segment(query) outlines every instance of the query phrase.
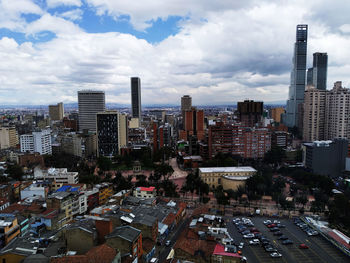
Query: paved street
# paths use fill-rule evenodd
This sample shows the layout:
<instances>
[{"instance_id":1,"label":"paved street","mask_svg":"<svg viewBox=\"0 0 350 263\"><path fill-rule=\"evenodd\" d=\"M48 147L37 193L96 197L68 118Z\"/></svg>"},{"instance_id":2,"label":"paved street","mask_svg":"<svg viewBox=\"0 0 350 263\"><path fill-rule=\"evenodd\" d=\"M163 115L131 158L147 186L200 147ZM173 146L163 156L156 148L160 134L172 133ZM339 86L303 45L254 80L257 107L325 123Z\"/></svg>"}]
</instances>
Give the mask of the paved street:
<instances>
[{"instance_id":1,"label":"paved street","mask_svg":"<svg viewBox=\"0 0 350 263\"><path fill-rule=\"evenodd\" d=\"M281 232L295 243L291 245L285 245L273 235L262 222L268 218L256 217L252 218L252 220L258 230L272 242L277 249L283 256L280 258L271 258L268 252L265 252L262 246L250 246L247 240L242 238L242 235L237 230L232 221L233 217L230 217L227 228L230 234L235 240L237 242L244 242L245 246L242 251L244 256L246 256L249 263L267 262L292 262L290 263L305 262L309 263L316 262L330 263L339 262L350 262L350 259L321 236L309 236L299 228L293 224L292 220L280 219L282 224L286 225L286 228L281 228ZM303 243L310 247L308 249L300 249L298 246Z\"/></svg>"}]
</instances>

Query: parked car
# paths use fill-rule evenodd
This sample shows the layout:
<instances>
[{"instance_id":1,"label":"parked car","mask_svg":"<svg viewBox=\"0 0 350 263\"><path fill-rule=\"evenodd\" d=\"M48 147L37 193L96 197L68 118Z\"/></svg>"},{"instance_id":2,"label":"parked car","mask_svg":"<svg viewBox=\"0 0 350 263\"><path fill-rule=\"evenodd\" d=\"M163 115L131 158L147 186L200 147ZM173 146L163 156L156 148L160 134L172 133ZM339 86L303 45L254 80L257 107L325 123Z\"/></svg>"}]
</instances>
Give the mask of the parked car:
<instances>
[{"instance_id":1,"label":"parked car","mask_svg":"<svg viewBox=\"0 0 350 263\"><path fill-rule=\"evenodd\" d=\"M239 249L242 249L244 247L244 243L242 242L240 242L238 246Z\"/></svg>"},{"instance_id":2,"label":"parked car","mask_svg":"<svg viewBox=\"0 0 350 263\"><path fill-rule=\"evenodd\" d=\"M277 252L277 249L272 246L266 246L265 249L266 252Z\"/></svg>"},{"instance_id":3,"label":"parked car","mask_svg":"<svg viewBox=\"0 0 350 263\"><path fill-rule=\"evenodd\" d=\"M276 236L281 236L284 234L280 231L277 231L276 233L275 231L273 235Z\"/></svg>"},{"instance_id":4,"label":"parked car","mask_svg":"<svg viewBox=\"0 0 350 263\"><path fill-rule=\"evenodd\" d=\"M256 245L260 244L260 241L257 239L252 239L254 240L250 240L249 243L251 245Z\"/></svg>"},{"instance_id":5,"label":"parked car","mask_svg":"<svg viewBox=\"0 0 350 263\"><path fill-rule=\"evenodd\" d=\"M171 242L172 241L168 240L165 242L165 244L167 247L170 246Z\"/></svg>"},{"instance_id":6,"label":"parked car","mask_svg":"<svg viewBox=\"0 0 350 263\"><path fill-rule=\"evenodd\" d=\"M276 224L271 224L267 225L268 228L272 228L276 227Z\"/></svg>"},{"instance_id":7,"label":"parked car","mask_svg":"<svg viewBox=\"0 0 350 263\"><path fill-rule=\"evenodd\" d=\"M277 252L274 252L270 254L271 257L276 258L282 257L282 254Z\"/></svg>"},{"instance_id":8,"label":"parked car","mask_svg":"<svg viewBox=\"0 0 350 263\"><path fill-rule=\"evenodd\" d=\"M254 234L247 234L242 236L245 238L248 239L254 238Z\"/></svg>"},{"instance_id":9,"label":"parked car","mask_svg":"<svg viewBox=\"0 0 350 263\"><path fill-rule=\"evenodd\" d=\"M283 235L282 235L277 239L282 240L286 240L289 238L287 236Z\"/></svg>"},{"instance_id":10,"label":"parked car","mask_svg":"<svg viewBox=\"0 0 350 263\"><path fill-rule=\"evenodd\" d=\"M308 249L309 247L305 244L300 244L299 247L301 249Z\"/></svg>"},{"instance_id":11,"label":"parked car","mask_svg":"<svg viewBox=\"0 0 350 263\"><path fill-rule=\"evenodd\" d=\"M266 220L262 222L265 224L263 225L268 225L272 223L272 221L270 220Z\"/></svg>"},{"instance_id":12,"label":"parked car","mask_svg":"<svg viewBox=\"0 0 350 263\"><path fill-rule=\"evenodd\" d=\"M272 232L276 232L279 231L279 228L275 227L274 228L270 228L271 233Z\"/></svg>"},{"instance_id":13,"label":"parked car","mask_svg":"<svg viewBox=\"0 0 350 263\"><path fill-rule=\"evenodd\" d=\"M285 245L293 244L293 241L288 239L286 240L285 240L281 243Z\"/></svg>"}]
</instances>

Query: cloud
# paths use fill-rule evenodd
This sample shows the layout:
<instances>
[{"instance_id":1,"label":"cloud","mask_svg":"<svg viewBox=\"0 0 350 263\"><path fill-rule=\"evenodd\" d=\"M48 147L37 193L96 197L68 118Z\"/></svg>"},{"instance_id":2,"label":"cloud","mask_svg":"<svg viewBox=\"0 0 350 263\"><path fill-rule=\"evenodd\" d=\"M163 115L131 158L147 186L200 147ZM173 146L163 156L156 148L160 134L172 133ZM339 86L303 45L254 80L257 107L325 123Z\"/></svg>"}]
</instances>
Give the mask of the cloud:
<instances>
[{"instance_id":1,"label":"cloud","mask_svg":"<svg viewBox=\"0 0 350 263\"><path fill-rule=\"evenodd\" d=\"M80 7L82 4L81 0L48 0L46 1L48 8L54 8L60 6L75 6Z\"/></svg>"},{"instance_id":2,"label":"cloud","mask_svg":"<svg viewBox=\"0 0 350 263\"><path fill-rule=\"evenodd\" d=\"M99 15L110 15L117 19L122 15L128 15L132 24L141 31L158 18L164 19L176 15L185 17L180 23L178 33L170 36L157 44L153 44L129 34L116 32L100 33L88 33L78 26L76 20L83 19L84 6L61 13L49 14L34 4L11 12L7 19L1 20L4 24L15 23L20 32L25 32L28 38L49 32L55 33L55 37L45 42L17 42L9 37L3 37L0 42L0 103L5 104L16 101L21 104L46 104L60 101L69 102L76 102L76 91L83 89L97 89L106 91L106 101L130 105L130 76L140 76L142 85L142 103L147 104L179 104L182 95L191 94L195 105L231 103L246 99L264 100L265 102L286 100L288 95L296 25L302 23L309 23L308 54L308 66L312 65L312 52L327 52L329 56L328 87L332 87L335 81L342 80L345 86L349 86L350 54L347 49L350 45L349 26L342 21L324 20L320 19L325 10L320 7L315 7L316 1L310 1L302 5L302 0L292 1L284 1L282 6L279 1L177 1L146 1L142 5L133 2L98 0L85 0ZM34 13L38 15L37 19L27 22L20 17L23 12ZM333 3L338 8L342 7Z\"/></svg>"}]
</instances>

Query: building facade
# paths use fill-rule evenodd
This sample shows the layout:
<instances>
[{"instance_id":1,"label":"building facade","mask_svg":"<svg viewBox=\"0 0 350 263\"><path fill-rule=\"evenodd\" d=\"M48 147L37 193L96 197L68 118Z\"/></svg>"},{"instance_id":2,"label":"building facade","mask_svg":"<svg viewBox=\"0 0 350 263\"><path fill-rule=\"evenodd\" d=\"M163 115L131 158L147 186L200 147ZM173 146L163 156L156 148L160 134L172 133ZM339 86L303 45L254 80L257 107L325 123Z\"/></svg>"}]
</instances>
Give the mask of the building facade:
<instances>
[{"instance_id":1,"label":"building facade","mask_svg":"<svg viewBox=\"0 0 350 263\"><path fill-rule=\"evenodd\" d=\"M33 133L31 134L25 134L20 136L20 142L21 152L28 152L32 153L37 152L41 154L41 155L48 154L52 154L51 134L51 130L49 129L43 129L45 130L31 132Z\"/></svg>"},{"instance_id":2,"label":"building facade","mask_svg":"<svg viewBox=\"0 0 350 263\"><path fill-rule=\"evenodd\" d=\"M326 90L327 86L327 75L328 61L328 57L327 53L323 53L317 52L313 54L313 58L312 79L312 85L317 89L322 90Z\"/></svg>"},{"instance_id":3,"label":"building facade","mask_svg":"<svg viewBox=\"0 0 350 263\"><path fill-rule=\"evenodd\" d=\"M308 88L305 92L304 102L303 127L303 140L310 142L318 140L324 140L325 138L326 109L326 97L327 93L326 90L321 90L317 89L312 86L308 86Z\"/></svg>"},{"instance_id":4,"label":"building facade","mask_svg":"<svg viewBox=\"0 0 350 263\"><path fill-rule=\"evenodd\" d=\"M221 184L225 191L229 189L236 190L241 186L244 186L246 180L258 172L254 168L250 167L214 167L212 168L199 168L199 175L203 181L209 185L210 187L215 188Z\"/></svg>"},{"instance_id":5,"label":"building facade","mask_svg":"<svg viewBox=\"0 0 350 263\"><path fill-rule=\"evenodd\" d=\"M326 100L326 139L331 140L335 138L345 138L350 139L350 90L342 87L342 81L337 81L334 85L333 89L327 93Z\"/></svg>"},{"instance_id":6,"label":"building facade","mask_svg":"<svg viewBox=\"0 0 350 263\"><path fill-rule=\"evenodd\" d=\"M17 132L15 127L0 127L0 149L2 149L15 148L17 145L19 141L18 142L18 137Z\"/></svg>"},{"instance_id":7,"label":"building facade","mask_svg":"<svg viewBox=\"0 0 350 263\"><path fill-rule=\"evenodd\" d=\"M63 120L64 114L64 107L62 102L61 102L56 105L49 105L49 117L54 121Z\"/></svg>"},{"instance_id":8,"label":"building facade","mask_svg":"<svg viewBox=\"0 0 350 263\"><path fill-rule=\"evenodd\" d=\"M282 107L278 107L276 108L272 108L271 111L271 118L276 122L280 123L281 121L281 116L285 111L286 110Z\"/></svg>"},{"instance_id":9,"label":"building facade","mask_svg":"<svg viewBox=\"0 0 350 263\"><path fill-rule=\"evenodd\" d=\"M127 146L127 140L128 128L127 123L128 121L126 115L121 114L116 111L106 111L97 113L97 120L96 124L97 136L97 142L98 156L112 157L119 154L121 148Z\"/></svg>"},{"instance_id":10,"label":"building facade","mask_svg":"<svg viewBox=\"0 0 350 263\"><path fill-rule=\"evenodd\" d=\"M289 89L289 98L287 101L286 113L284 116L284 124L289 127L293 127L298 125L298 105L304 103L304 95L306 75L307 44L308 26L306 25L297 25L296 32L296 41L294 47L293 68L291 74L291 81Z\"/></svg>"},{"instance_id":11,"label":"building facade","mask_svg":"<svg viewBox=\"0 0 350 263\"><path fill-rule=\"evenodd\" d=\"M131 80L131 95L132 113L132 117L141 120L142 115L141 114L142 110L141 109L141 81L139 77L132 77Z\"/></svg>"},{"instance_id":12,"label":"building facade","mask_svg":"<svg viewBox=\"0 0 350 263\"><path fill-rule=\"evenodd\" d=\"M245 101L237 103L237 108L239 120L241 122L242 126L249 127L253 127L257 125L261 125L262 121L263 109L263 102L258 102L251 100L245 100Z\"/></svg>"},{"instance_id":13,"label":"building facade","mask_svg":"<svg viewBox=\"0 0 350 263\"><path fill-rule=\"evenodd\" d=\"M98 91L84 90L82 91L78 91L78 97L79 119L79 131L88 130L96 133L96 113L105 111L105 93L102 91Z\"/></svg>"}]
</instances>

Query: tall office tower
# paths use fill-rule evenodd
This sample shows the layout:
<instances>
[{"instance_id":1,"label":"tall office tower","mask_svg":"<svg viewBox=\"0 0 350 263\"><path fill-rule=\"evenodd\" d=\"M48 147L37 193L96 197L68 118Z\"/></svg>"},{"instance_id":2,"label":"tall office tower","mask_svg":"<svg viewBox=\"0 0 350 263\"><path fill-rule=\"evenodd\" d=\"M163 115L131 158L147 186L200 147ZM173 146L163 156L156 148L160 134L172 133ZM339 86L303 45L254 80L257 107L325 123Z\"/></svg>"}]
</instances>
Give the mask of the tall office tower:
<instances>
[{"instance_id":1,"label":"tall office tower","mask_svg":"<svg viewBox=\"0 0 350 263\"><path fill-rule=\"evenodd\" d=\"M15 148L18 143L18 135L15 127L0 127L0 149Z\"/></svg>"},{"instance_id":2,"label":"tall office tower","mask_svg":"<svg viewBox=\"0 0 350 263\"><path fill-rule=\"evenodd\" d=\"M112 157L119 154L121 148L127 146L127 130L128 128L127 123L127 119L126 115L121 114L116 111L106 111L97 113L96 118L97 140L97 148L98 156Z\"/></svg>"},{"instance_id":3,"label":"tall office tower","mask_svg":"<svg viewBox=\"0 0 350 263\"><path fill-rule=\"evenodd\" d=\"M313 54L313 66L312 81L312 85L317 89L322 90L326 90L327 80L327 73L328 57L327 53L320 53L318 52Z\"/></svg>"},{"instance_id":4,"label":"tall office tower","mask_svg":"<svg viewBox=\"0 0 350 263\"><path fill-rule=\"evenodd\" d=\"M33 133L31 134L25 134L20 136L20 142L21 152L32 152L30 153L37 152L41 154L41 155L46 154L52 154L51 135L51 130L49 129L43 129L45 130L31 132Z\"/></svg>"},{"instance_id":5,"label":"tall office tower","mask_svg":"<svg viewBox=\"0 0 350 263\"><path fill-rule=\"evenodd\" d=\"M287 101L286 113L284 119L284 124L289 127L293 127L298 125L298 105L304 102L305 81L306 77L306 69L307 47L307 41L308 25L297 25L296 32L296 41L294 47L293 68L291 74L291 80L289 90L289 98Z\"/></svg>"},{"instance_id":6,"label":"tall office tower","mask_svg":"<svg viewBox=\"0 0 350 263\"><path fill-rule=\"evenodd\" d=\"M49 116L51 119L52 120L62 120L64 116L64 107L62 102L61 102L56 105L49 105Z\"/></svg>"},{"instance_id":7,"label":"tall office tower","mask_svg":"<svg viewBox=\"0 0 350 263\"><path fill-rule=\"evenodd\" d=\"M238 102L237 107L238 115L239 119L243 126L248 127L253 127L257 125L261 124L263 112L263 102L256 102L252 100L246 100L243 102Z\"/></svg>"},{"instance_id":8,"label":"tall office tower","mask_svg":"<svg viewBox=\"0 0 350 263\"><path fill-rule=\"evenodd\" d=\"M187 110L191 110L192 104L192 98L188 95L183 95L185 96L181 97L181 110L183 121L184 124L185 122L185 111Z\"/></svg>"},{"instance_id":9,"label":"tall office tower","mask_svg":"<svg viewBox=\"0 0 350 263\"><path fill-rule=\"evenodd\" d=\"M91 131L96 132L96 113L105 111L105 93L102 91L98 91L84 90L82 91L78 91L78 99L79 121L79 131L87 130Z\"/></svg>"},{"instance_id":10,"label":"tall office tower","mask_svg":"<svg viewBox=\"0 0 350 263\"><path fill-rule=\"evenodd\" d=\"M328 140L332 140L335 138L345 138L350 139L350 118L349 120L350 112L350 90L342 87L342 81L337 81L334 85L333 89L327 92L326 101L326 135Z\"/></svg>"},{"instance_id":11,"label":"tall office tower","mask_svg":"<svg viewBox=\"0 0 350 263\"><path fill-rule=\"evenodd\" d=\"M308 86L308 88L305 92L304 101L304 105L303 128L303 141L311 142L325 139L325 121L326 115L325 117L326 111L326 90L318 90L312 86Z\"/></svg>"},{"instance_id":12,"label":"tall office tower","mask_svg":"<svg viewBox=\"0 0 350 263\"><path fill-rule=\"evenodd\" d=\"M313 68L308 68L307 72L307 76L306 85L308 86L313 85Z\"/></svg>"},{"instance_id":13,"label":"tall office tower","mask_svg":"<svg viewBox=\"0 0 350 263\"><path fill-rule=\"evenodd\" d=\"M142 116L141 113L141 82L139 77L131 77L131 95L132 113L132 118L138 118L140 121Z\"/></svg>"}]
</instances>

